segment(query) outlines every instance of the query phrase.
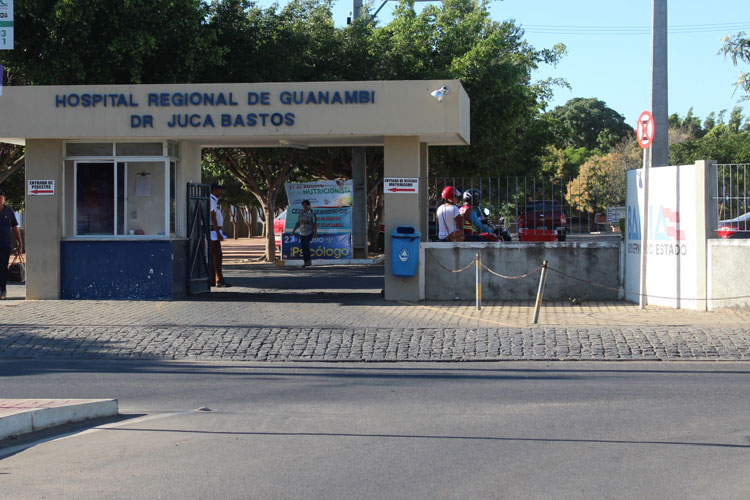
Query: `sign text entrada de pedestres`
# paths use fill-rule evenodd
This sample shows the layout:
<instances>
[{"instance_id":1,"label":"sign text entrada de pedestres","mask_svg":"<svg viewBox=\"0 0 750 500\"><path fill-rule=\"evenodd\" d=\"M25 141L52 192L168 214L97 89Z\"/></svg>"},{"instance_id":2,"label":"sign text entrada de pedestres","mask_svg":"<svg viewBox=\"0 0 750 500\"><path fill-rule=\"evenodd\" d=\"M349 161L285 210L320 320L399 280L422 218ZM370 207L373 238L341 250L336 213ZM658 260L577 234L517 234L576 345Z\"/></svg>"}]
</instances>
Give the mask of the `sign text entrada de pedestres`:
<instances>
[{"instance_id":1,"label":"sign text entrada de pedestres","mask_svg":"<svg viewBox=\"0 0 750 500\"><path fill-rule=\"evenodd\" d=\"M211 110L220 110L220 113L178 113L172 114L165 124L171 128L232 128L273 126L274 127L294 127L296 117L294 112L273 110L275 104L286 106L340 106L356 104L375 104L375 90L319 91L288 91L284 90L273 96L271 92L250 92L239 94L232 92L175 92L147 93L143 103L132 94L118 93L71 93L55 94L55 108L173 108L176 112L183 108L203 107ZM146 114L132 114L130 118L130 128L154 128L154 116ZM243 105L257 107L258 112L242 113L232 113L231 108L240 106L240 99L244 100Z\"/></svg>"}]
</instances>

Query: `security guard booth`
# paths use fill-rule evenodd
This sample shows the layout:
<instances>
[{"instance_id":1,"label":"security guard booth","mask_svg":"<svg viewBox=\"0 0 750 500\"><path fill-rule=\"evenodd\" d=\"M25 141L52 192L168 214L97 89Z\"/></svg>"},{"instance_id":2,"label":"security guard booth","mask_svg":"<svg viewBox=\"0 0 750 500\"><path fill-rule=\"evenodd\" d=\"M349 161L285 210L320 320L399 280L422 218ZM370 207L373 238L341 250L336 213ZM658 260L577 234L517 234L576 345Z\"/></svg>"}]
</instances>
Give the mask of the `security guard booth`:
<instances>
[{"instance_id":1,"label":"security guard booth","mask_svg":"<svg viewBox=\"0 0 750 500\"><path fill-rule=\"evenodd\" d=\"M333 147L384 146L385 178L418 178L418 189L409 193L385 192L386 235L397 226L413 226L427 236L427 153L430 145L469 145L469 99L459 81L381 81L244 84L69 86L52 87L5 87L0 100L0 141L26 145L26 203L27 299L166 299L183 297L189 290L188 199L188 185L201 182L201 147ZM394 277L386 258L385 296L391 300L419 300L418 277ZM430 93L444 86L452 89L438 101ZM390 255L390 239L386 239L386 255Z\"/></svg>"}]
</instances>

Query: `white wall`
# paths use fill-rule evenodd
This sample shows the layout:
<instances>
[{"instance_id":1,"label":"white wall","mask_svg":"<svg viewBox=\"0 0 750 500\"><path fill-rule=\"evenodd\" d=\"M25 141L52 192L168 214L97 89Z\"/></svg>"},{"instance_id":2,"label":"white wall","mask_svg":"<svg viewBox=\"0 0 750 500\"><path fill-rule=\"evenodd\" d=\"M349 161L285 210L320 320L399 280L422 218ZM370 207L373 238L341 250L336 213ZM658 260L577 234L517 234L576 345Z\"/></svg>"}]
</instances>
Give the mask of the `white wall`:
<instances>
[{"instance_id":1,"label":"white wall","mask_svg":"<svg viewBox=\"0 0 750 500\"><path fill-rule=\"evenodd\" d=\"M708 309L713 310L725 308L746 308L750 307L750 258L750 239L719 239L709 240L708 250L709 280L708 294L710 299L708 303Z\"/></svg>"},{"instance_id":2,"label":"white wall","mask_svg":"<svg viewBox=\"0 0 750 500\"><path fill-rule=\"evenodd\" d=\"M712 164L702 161L692 165L650 168L648 212L646 287L646 304L702 310L706 308L706 279L707 267L706 256L709 198L707 194L707 181ZM642 214L644 205L644 174L642 169L627 172L627 221L625 249L626 272L625 285L626 299L635 302L639 301L641 251L641 237L643 226Z\"/></svg>"}]
</instances>

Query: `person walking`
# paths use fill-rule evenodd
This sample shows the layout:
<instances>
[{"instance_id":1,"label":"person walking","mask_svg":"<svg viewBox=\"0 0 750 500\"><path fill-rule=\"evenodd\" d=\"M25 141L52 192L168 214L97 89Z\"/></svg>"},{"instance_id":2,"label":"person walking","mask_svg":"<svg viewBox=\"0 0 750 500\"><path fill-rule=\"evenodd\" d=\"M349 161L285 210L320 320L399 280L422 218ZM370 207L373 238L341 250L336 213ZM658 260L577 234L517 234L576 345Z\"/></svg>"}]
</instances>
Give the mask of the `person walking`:
<instances>
[{"instance_id":1,"label":"person walking","mask_svg":"<svg viewBox=\"0 0 750 500\"><path fill-rule=\"evenodd\" d=\"M15 255L21 255L22 251L22 240L20 231L18 227L18 222L15 213L12 208L5 204L6 198L6 193L0 189L0 300L7 298L7 288L8 268L11 251L12 241L12 236L14 236L16 241L16 247L14 251Z\"/></svg>"},{"instance_id":2,"label":"person walking","mask_svg":"<svg viewBox=\"0 0 750 500\"><path fill-rule=\"evenodd\" d=\"M313 237L317 237L317 219L315 214L311 209L310 202L307 200L303 200L302 205L303 211L298 215L298 219L292 231L292 235L294 235L299 227L301 239L301 246L304 263L302 267L311 266L310 243Z\"/></svg>"},{"instance_id":3,"label":"person walking","mask_svg":"<svg viewBox=\"0 0 750 500\"><path fill-rule=\"evenodd\" d=\"M223 191L223 186L217 183L211 184L210 207L211 235L211 245L210 250L211 254L210 265L210 283L213 288L215 286L220 288L227 287L231 287L231 285L225 281L222 269L223 257L221 243L226 237L222 231L223 221L223 215L218 205L218 201Z\"/></svg>"}]
</instances>

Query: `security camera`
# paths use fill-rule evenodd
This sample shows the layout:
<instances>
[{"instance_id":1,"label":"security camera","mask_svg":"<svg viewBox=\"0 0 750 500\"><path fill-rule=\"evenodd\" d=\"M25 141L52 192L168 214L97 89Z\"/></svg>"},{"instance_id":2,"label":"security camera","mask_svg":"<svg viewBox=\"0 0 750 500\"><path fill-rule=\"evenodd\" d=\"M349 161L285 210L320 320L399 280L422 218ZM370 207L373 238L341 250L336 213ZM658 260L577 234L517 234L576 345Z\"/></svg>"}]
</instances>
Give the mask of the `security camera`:
<instances>
[{"instance_id":1,"label":"security camera","mask_svg":"<svg viewBox=\"0 0 750 500\"><path fill-rule=\"evenodd\" d=\"M437 102L442 102L445 95L449 94L451 89L447 86L443 85L437 90L433 91L430 95L436 99L439 101Z\"/></svg>"}]
</instances>

